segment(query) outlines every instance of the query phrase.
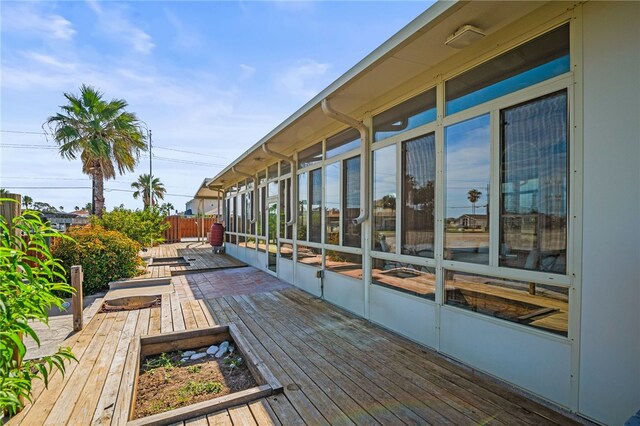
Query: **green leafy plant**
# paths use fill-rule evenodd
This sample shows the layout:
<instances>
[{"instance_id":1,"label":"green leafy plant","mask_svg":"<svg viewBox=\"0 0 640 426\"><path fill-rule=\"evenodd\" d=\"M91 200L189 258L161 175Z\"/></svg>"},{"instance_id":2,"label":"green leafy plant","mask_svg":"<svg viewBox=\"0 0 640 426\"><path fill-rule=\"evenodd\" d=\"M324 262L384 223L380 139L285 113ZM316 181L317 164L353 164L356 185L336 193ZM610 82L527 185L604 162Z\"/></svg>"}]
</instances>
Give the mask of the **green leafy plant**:
<instances>
[{"instance_id":1,"label":"green leafy plant","mask_svg":"<svg viewBox=\"0 0 640 426\"><path fill-rule=\"evenodd\" d=\"M166 215L157 208L133 211L122 207L116 207L110 212L104 212L102 219L93 216L91 223L102 226L106 229L120 232L135 241L143 245L157 244L164 241L163 232L170 226L166 219Z\"/></svg>"},{"instance_id":2,"label":"green leafy plant","mask_svg":"<svg viewBox=\"0 0 640 426\"><path fill-rule=\"evenodd\" d=\"M184 397L199 396L197 395L209 394L213 393L214 394L220 393L223 389L223 385L219 382L215 381L205 382L201 382L192 381L178 389L178 395Z\"/></svg>"},{"instance_id":3,"label":"green leafy plant","mask_svg":"<svg viewBox=\"0 0 640 426\"><path fill-rule=\"evenodd\" d=\"M109 282L119 279L133 277L138 274L138 266L142 266L142 261L138 255L141 245L119 232L108 230L98 225L89 225L81 227L72 227L67 231L67 235L72 238L57 239L52 248L53 255L61 260L68 275L72 265L82 265L84 272L83 290L86 294L90 294L107 289Z\"/></svg>"},{"instance_id":4,"label":"green leafy plant","mask_svg":"<svg viewBox=\"0 0 640 426\"><path fill-rule=\"evenodd\" d=\"M231 373L234 371L243 364L244 364L244 359L239 355L230 354L225 357L223 361L224 365L228 368Z\"/></svg>"},{"instance_id":5,"label":"green leafy plant","mask_svg":"<svg viewBox=\"0 0 640 426\"><path fill-rule=\"evenodd\" d=\"M5 218L0 216L0 392L0 424L4 417L13 416L23 408L25 400L31 401L32 380L41 379L47 387L50 375L57 369L64 375L65 369L65 361L76 360L69 348L61 348L54 355L35 360L24 361L27 350L21 338L27 334L40 346L40 340L30 324L29 319L48 323L48 311L52 306L62 307L63 300L59 294L72 294L73 288L67 284L63 265L52 255L45 240L53 236L69 240L47 225L34 212L26 212L7 223ZM10 201L0 199L0 203Z\"/></svg>"},{"instance_id":6,"label":"green leafy plant","mask_svg":"<svg viewBox=\"0 0 640 426\"><path fill-rule=\"evenodd\" d=\"M160 356L152 358L147 358L142 366L146 370L152 370L158 368L165 368L166 370L170 370L177 365L166 353L162 353Z\"/></svg>"},{"instance_id":7,"label":"green leafy plant","mask_svg":"<svg viewBox=\"0 0 640 426\"><path fill-rule=\"evenodd\" d=\"M190 365L192 366L188 366L187 369L189 372L195 374L200 372L202 368L202 366L200 365Z\"/></svg>"}]
</instances>

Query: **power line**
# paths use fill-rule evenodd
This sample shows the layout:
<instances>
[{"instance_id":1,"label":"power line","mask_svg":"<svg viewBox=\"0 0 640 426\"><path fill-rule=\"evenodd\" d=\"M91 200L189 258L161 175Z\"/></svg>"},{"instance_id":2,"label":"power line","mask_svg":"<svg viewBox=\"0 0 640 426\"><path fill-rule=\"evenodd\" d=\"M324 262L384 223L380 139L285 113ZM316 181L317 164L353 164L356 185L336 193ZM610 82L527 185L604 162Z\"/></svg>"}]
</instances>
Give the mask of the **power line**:
<instances>
[{"instance_id":1,"label":"power line","mask_svg":"<svg viewBox=\"0 0 640 426\"><path fill-rule=\"evenodd\" d=\"M50 186L6 186L5 189L38 189L43 190L54 189L58 190L69 189L92 189L92 186L77 186L73 187L67 186L62 187ZM106 188L103 189L107 192L125 192L132 193L137 191L132 190L113 188ZM179 194L169 193L165 193L164 196L169 196L184 197L193 198L193 195Z\"/></svg>"}]
</instances>

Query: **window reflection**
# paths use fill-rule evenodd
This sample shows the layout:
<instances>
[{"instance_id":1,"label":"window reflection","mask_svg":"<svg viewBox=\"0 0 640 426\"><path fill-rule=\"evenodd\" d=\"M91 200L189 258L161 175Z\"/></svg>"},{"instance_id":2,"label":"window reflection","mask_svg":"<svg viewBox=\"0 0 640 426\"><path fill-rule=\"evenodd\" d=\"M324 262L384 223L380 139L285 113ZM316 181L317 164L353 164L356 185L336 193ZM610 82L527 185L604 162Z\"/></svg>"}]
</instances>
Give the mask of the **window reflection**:
<instances>
[{"instance_id":1,"label":"window reflection","mask_svg":"<svg viewBox=\"0 0 640 426\"><path fill-rule=\"evenodd\" d=\"M297 231L297 239L305 241L307 240L307 223L308 201L308 183L307 172L298 175L298 208Z\"/></svg>"},{"instance_id":2,"label":"window reflection","mask_svg":"<svg viewBox=\"0 0 640 426\"><path fill-rule=\"evenodd\" d=\"M360 156L352 158L343 161L343 203L344 207L343 218L343 227L344 231L343 242L343 246L354 247L361 247L361 225L353 224L353 220L359 216L360 212Z\"/></svg>"},{"instance_id":3,"label":"window reflection","mask_svg":"<svg viewBox=\"0 0 640 426\"><path fill-rule=\"evenodd\" d=\"M322 250L318 248L301 245L297 245L297 261L304 264L320 267L322 266Z\"/></svg>"},{"instance_id":4,"label":"window reflection","mask_svg":"<svg viewBox=\"0 0 640 426\"><path fill-rule=\"evenodd\" d=\"M402 143L403 174L402 211L402 254L433 258L434 236L435 172L435 135L433 133Z\"/></svg>"},{"instance_id":5,"label":"window reflection","mask_svg":"<svg viewBox=\"0 0 640 426\"><path fill-rule=\"evenodd\" d=\"M445 247L444 259L483 264L489 264L489 218L488 214L489 202L490 156L490 115L486 114L445 128L445 156L446 202Z\"/></svg>"},{"instance_id":6,"label":"window reflection","mask_svg":"<svg viewBox=\"0 0 640 426\"><path fill-rule=\"evenodd\" d=\"M340 162L336 162L325 166L325 243L336 245L340 245Z\"/></svg>"},{"instance_id":7,"label":"window reflection","mask_svg":"<svg viewBox=\"0 0 640 426\"><path fill-rule=\"evenodd\" d=\"M326 159L328 159L360 147L360 135L358 131L354 129L349 129L326 139Z\"/></svg>"},{"instance_id":8,"label":"window reflection","mask_svg":"<svg viewBox=\"0 0 640 426\"><path fill-rule=\"evenodd\" d=\"M318 143L299 152L298 157L298 168L303 168L315 164L319 163L322 159L322 143Z\"/></svg>"},{"instance_id":9,"label":"window reflection","mask_svg":"<svg viewBox=\"0 0 640 426\"><path fill-rule=\"evenodd\" d=\"M434 268L418 265L374 258L372 262L373 267L372 272L372 282L375 284L414 295L432 300L435 300L435 279Z\"/></svg>"},{"instance_id":10,"label":"window reflection","mask_svg":"<svg viewBox=\"0 0 640 426\"><path fill-rule=\"evenodd\" d=\"M567 337L568 325L568 289L563 287L525 282L450 271L445 271L445 303L449 305L541 329Z\"/></svg>"},{"instance_id":11,"label":"window reflection","mask_svg":"<svg viewBox=\"0 0 640 426\"><path fill-rule=\"evenodd\" d=\"M357 279L362 279L362 257L361 255L331 250L326 250L325 269L333 272L338 273Z\"/></svg>"},{"instance_id":12,"label":"window reflection","mask_svg":"<svg viewBox=\"0 0 640 426\"><path fill-rule=\"evenodd\" d=\"M375 116L373 120L374 142L380 141L390 137L423 125L436 120L436 92L435 88L425 92Z\"/></svg>"},{"instance_id":13,"label":"window reflection","mask_svg":"<svg viewBox=\"0 0 640 426\"><path fill-rule=\"evenodd\" d=\"M321 242L321 221L322 181L322 169L317 169L309 172L310 187L309 194L310 213L309 220L309 241L314 242Z\"/></svg>"},{"instance_id":14,"label":"window reflection","mask_svg":"<svg viewBox=\"0 0 640 426\"><path fill-rule=\"evenodd\" d=\"M502 172L501 181L502 195L501 204L500 265L523 269L562 273L566 272L567 211L567 95L565 91L504 110L501 114L502 136Z\"/></svg>"},{"instance_id":15,"label":"window reflection","mask_svg":"<svg viewBox=\"0 0 640 426\"><path fill-rule=\"evenodd\" d=\"M279 253L281 258L288 259L293 259L293 245L289 243L280 243L279 248Z\"/></svg>"},{"instance_id":16,"label":"window reflection","mask_svg":"<svg viewBox=\"0 0 640 426\"><path fill-rule=\"evenodd\" d=\"M396 248L396 145L391 145L373 152L373 239L373 250L394 253Z\"/></svg>"}]
</instances>

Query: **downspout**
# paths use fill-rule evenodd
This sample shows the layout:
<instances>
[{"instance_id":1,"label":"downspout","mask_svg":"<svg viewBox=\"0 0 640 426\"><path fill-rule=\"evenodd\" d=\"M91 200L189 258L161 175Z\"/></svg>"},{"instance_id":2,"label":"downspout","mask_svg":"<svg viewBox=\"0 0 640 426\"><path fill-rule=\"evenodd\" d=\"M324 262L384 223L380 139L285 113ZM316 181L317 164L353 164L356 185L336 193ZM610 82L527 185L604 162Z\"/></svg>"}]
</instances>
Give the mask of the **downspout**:
<instances>
[{"instance_id":1,"label":"downspout","mask_svg":"<svg viewBox=\"0 0 640 426\"><path fill-rule=\"evenodd\" d=\"M290 220L286 222L286 226L292 226L296 223L296 218L295 195L297 192L297 179L295 161L294 157L289 157L279 153L271 151L268 147L266 142L262 146L263 151L267 154L281 160L289 162L291 166L291 173L292 175L291 180L290 203L289 207L290 215Z\"/></svg>"},{"instance_id":2,"label":"downspout","mask_svg":"<svg viewBox=\"0 0 640 426\"><path fill-rule=\"evenodd\" d=\"M254 224L256 222L257 214L257 193L258 181L257 176L249 174L239 171L233 165L231 170L235 173L252 179L254 183L253 191L252 210L252 217L249 221L250 224Z\"/></svg>"},{"instance_id":3,"label":"downspout","mask_svg":"<svg viewBox=\"0 0 640 426\"><path fill-rule=\"evenodd\" d=\"M369 160L368 129L364 123L344 114L332 109L327 98L321 101L321 107L324 114L333 119L346 124L359 131L361 140L361 148L360 181L361 185L360 190L360 215L351 221L355 225L360 225L368 218L368 190Z\"/></svg>"}]
</instances>

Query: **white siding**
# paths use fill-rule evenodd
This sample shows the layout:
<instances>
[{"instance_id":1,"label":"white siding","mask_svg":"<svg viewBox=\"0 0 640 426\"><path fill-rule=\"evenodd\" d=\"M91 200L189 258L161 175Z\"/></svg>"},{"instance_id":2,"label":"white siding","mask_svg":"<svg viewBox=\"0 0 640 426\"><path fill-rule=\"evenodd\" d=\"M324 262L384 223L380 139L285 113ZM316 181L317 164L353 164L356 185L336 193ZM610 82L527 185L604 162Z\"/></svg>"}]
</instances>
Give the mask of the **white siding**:
<instances>
[{"instance_id":1,"label":"white siding","mask_svg":"<svg viewBox=\"0 0 640 426\"><path fill-rule=\"evenodd\" d=\"M640 3L588 2L583 8L584 120L584 216L579 410L583 414L606 424L621 424L640 407L640 232L638 226L640 215L640 49Z\"/></svg>"}]
</instances>

